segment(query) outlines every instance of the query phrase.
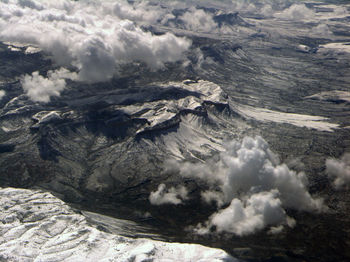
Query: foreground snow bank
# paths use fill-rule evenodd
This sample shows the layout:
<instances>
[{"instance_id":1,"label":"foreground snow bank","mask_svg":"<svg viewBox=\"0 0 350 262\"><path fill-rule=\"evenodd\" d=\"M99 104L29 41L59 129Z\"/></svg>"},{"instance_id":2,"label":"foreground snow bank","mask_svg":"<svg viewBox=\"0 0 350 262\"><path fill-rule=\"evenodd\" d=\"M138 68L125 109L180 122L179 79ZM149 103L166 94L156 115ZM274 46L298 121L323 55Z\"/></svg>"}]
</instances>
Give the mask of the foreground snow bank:
<instances>
[{"instance_id":1,"label":"foreground snow bank","mask_svg":"<svg viewBox=\"0 0 350 262\"><path fill-rule=\"evenodd\" d=\"M0 260L11 261L237 261L222 250L210 248L195 244L168 243L146 239L134 239L107 233L99 230L91 225L83 215L77 213L63 202L49 193L39 191L10 188L0 188Z\"/></svg>"}]
</instances>

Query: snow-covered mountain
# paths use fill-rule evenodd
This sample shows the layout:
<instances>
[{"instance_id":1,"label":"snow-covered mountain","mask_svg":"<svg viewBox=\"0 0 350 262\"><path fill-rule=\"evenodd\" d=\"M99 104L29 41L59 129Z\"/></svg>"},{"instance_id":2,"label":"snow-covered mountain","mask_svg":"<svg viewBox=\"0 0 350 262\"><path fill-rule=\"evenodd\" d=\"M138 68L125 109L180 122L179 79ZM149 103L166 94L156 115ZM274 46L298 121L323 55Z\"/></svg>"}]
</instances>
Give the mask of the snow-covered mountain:
<instances>
[{"instance_id":1,"label":"snow-covered mountain","mask_svg":"<svg viewBox=\"0 0 350 262\"><path fill-rule=\"evenodd\" d=\"M0 261L121 261L209 261L238 261L223 251L194 244L169 243L143 238L131 238L109 233L108 229L101 226L101 218L98 224L91 222L81 213L69 207L62 201L58 199L51 194L36 190L30 190L10 188L1 188L0 193L0 218L1 224L0 233ZM123 220L109 219L120 225L119 230L122 234ZM129 233L137 233L137 228L133 225L134 232ZM91 212L90 216L95 215Z\"/></svg>"}]
</instances>

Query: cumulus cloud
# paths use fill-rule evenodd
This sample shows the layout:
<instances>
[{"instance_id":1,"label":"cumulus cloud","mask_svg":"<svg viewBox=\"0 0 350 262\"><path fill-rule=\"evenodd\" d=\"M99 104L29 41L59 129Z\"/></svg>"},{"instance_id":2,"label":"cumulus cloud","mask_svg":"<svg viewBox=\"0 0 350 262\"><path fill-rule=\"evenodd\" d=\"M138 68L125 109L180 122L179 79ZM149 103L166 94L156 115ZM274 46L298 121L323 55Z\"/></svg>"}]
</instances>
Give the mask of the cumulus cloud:
<instances>
[{"instance_id":1,"label":"cumulus cloud","mask_svg":"<svg viewBox=\"0 0 350 262\"><path fill-rule=\"evenodd\" d=\"M336 6L333 11L335 15L341 16L342 15L348 15L349 12L348 11L347 7L343 6Z\"/></svg>"},{"instance_id":2,"label":"cumulus cloud","mask_svg":"<svg viewBox=\"0 0 350 262\"><path fill-rule=\"evenodd\" d=\"M208 160L204 163L197 163L169 161L166 172L174 172L186 177L191 177L197 180L204 181L210 188L201 194L204 201L209 203L215 202L219 208L227 206L211 216L205 226L200 225L197 232L202 233L214 226L218 232L226 231L240 235L249 234L270 225L278 226L287 222L288 218L285 214L284 208L303 211L320 212L325 209L322 199L311 196L307 189L307 178L303 172L298 173L288 168L287 164L281 164L276 156L270 150L267 143L260 137L253 138L245 137L241 142L233 141L226 144L226 150L218 156ZM228 225L231 218L233 225ZM273 221L273 217L279 218Z\"/></svg>"},{"instance_id":3,"label":"cumulus cloud","mask_svg":"<svg viewBox=\"0 0 350 262\"><path fill-rule=\"evenodd\" d=\"M240 13L247 13L265 16L270 17L274 15L274 13L284 9L289 6L294 2L290 0L231 0L229 5L226 6L226 8L229 8Z\"/></svg>"},{"instance_id":4,"label":"cumulus cloud","mask_svg":"<svg viewBox=\"0 0 350 262\"><path fill-rule=\"evenodd\" d=\"M113 13L117 16L122 19L127 19L133 21L137 21L146 22L151 24L155 23L159 20L163 19L167 14L167 9L163 8L159 5L152 4L147 1L143 1L139 2L136 2L132 5L126 2L118 2L114 4L113 9Z\"/></svg>"},{"instance_id":5,"label":"cumulus cloud","mask_svg":"<svg viewBox=\"0 0 350 262\"><path fill-rule=\"evenodd\" d=\"M288 217L282 207L281 201L278 197L278 190L272 190L268 192L262 192L252 195L247 199L242 200L237 198L233 199L228 207L220 210L212 215L206 223L205 225L197 225L196 232L200 234L206 234L214 227L217 232L229 232L241 236L251 234L268 226L279 225L280 230L282 224L288 224ZM272 228L275 232L276 227Z\"/></svg>"},{"instance_id":6,"label":"cumulus cloud","mask_svg":"<svg viewBox=\"0 0 350 262\"><path fill-rule=\"evenodd\" d=\"M209 204L214 203L218 206L220 207L224 205L224 203L223 198L224 200L223 193L220 191L216 191L206 190L208 191L201 192L201 197L203 200L205 202Z\"/></svg>"},{"instance_id":7,"label":"cumulus cloud","mask_svg":"<svg viewBox=\"0 0 350 262\"><path fill-rule=\"evenodd\" d=\"M153 70L162 69L167 62L173 62L183 59L183 53L192 45L189 40L167 33L163 35L153 35L152 33L143 31L134 21L156 19L158 12L154 13L148 17L144 4L137 4L130 6L127 2L95 1L37 1L29 0L17 1L11 0L6 3L0 1L0 40L5 41L37 45L46 52L52 55L53 59L58 65L68 67L74 66L79 74L79 80L92 82L105 81L111 78L117 70L119 65L136 61L145 63Z\"/></svg>"},{"instance_id":8,"label":"cumulus cloud","mask_svg":"<svg viewBox=\"0 0 350 262\"><path fill-rule=\"evenodd\" d=\"M22 77L21 81L23 89L28 97L33 101L38 102L42 102L46 103L49 102L52 96L59 96L62 91L66 88L66 79L75 80L78 78L77 73L71 72L64 68L59 69L54 71L47 71L47 77L40 75L38 71L34 72L30 75L26 75Z\"/></svg>"},{"instance_id":9,"label":"cumulus cloud","mask_svg":"<svg viewBox=\"0 0 350 262\"><path fill-rule=\"evenodd\" d=\"M311 17L314 17L315 15L314 11L308 8L303 4L294 4L292 5L281 12L275 14L275 17L286 20L302 20L307 19Z\"/></svg>"},{"instance_id":10,"label":"cumulus cloud","mask_svg":"<svg viewBox=\"0 0 350 262\"><path fill-rule=\"evenodd\" d=\"M180 186L176 188L174 187L169 188L171 189L166 189L166 185L161 183L158 187L157 191L151 192L150 197L149 195L149 200L152 205L174 204L177 205L182 203L182 202L188 198L188 193L187 189L183 186Z\"/></svg>"},{"instance_id":11,"label":"cumulus cloud","mask_svg":"<svg viewBox=\"0 0 350 262\"><path fill-rule=\"evenodd\" d=\"M4 90L0 90L0 101L5 95L6 94Z\"/></svg>"},{"instance_id":12,"label":"cumulus cloud","mask_svg":"<svg viewBox=\"0 0 350 262\"><path fill-rule=\"evenodd\" d=\"M175 168L182 176L191 177L203 180L214 186L219 185L223 193L226 203L230 202L233 198L241 192L258 191L278 189L281 194L281 199L285 206L300 210L320 210L322 207L322 201L311 197L306 188L307 183L307 179L304 173L298 173L289 169L287 165L278 163L278 159L270 150L265 140L259 136L255 138L246 137L240 142L234 141L226 145L226 151L221 153L218 161L211 159L204 163L191 163L187 162L180 165L174 162L168 168Z\"/></svg>"},{"instance_id":13,"label":"cumulus cloud","mask_svg":"<svg viewBox=\"0 0 350 262\"><path fill-rule=\"evenodd\" d=\"M350 153L346 153L340 158L342 159L327 159L326 162L326 171L328 174L330 179L334 180L333 184L336 189L342 188L341 187L350 185Z\"/></svg>"},{"instance_id":14,"label":"cumulus cloud","mask_svg":"<svg viewBox=\"0 0 350 262\"><path fill-rule=\"evenodd\" d=\"M333 33L326 24L320 24L318 25L313 28L312 29L312 33L313 33L319 36L324 37L329 37L333 35Z\"/></svg>"},{"instance_id":15,"label":"cumulus cloud","mask_svg":"<svg viewBox=\"0 0 350 262\"><path fill-rule=\"evenodd\" d=\"M253 13L257 13L267 6L269 6L268 4L264 5L264 4L262 8L258 6L256 4L254 1L244 0L232 0L231 7L234 11L243 12Z\"/></svg>"},{"instance_id":16,"label":"cumulus cloud","mask_svg":"<svg viewBox=\"0 0 350 262\"><path fill-rule=\"evenodd\" d=\"M217 23L214 21L213 16L212 14L208 13L201 9L197 9L193 7L189 8L191 9L178 18L184 22L186 29L194 31L211 32L217 29L218 27Z\"/></svg>"}]
</instances>

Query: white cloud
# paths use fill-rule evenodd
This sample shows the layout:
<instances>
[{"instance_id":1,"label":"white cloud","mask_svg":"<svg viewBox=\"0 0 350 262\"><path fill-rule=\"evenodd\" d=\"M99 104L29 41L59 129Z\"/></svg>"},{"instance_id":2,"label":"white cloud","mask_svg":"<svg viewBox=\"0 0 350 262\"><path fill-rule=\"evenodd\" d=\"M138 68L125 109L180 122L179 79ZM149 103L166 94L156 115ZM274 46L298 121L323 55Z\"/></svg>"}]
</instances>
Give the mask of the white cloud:
<instances>
[{"instance_id":1,"label":"white cloud","mask_svg":"<svg viewBox=\"0 0 350 262\"><path fill-rule=\"evenodd\" d=\"M183 186L177 187L178 188L172 187L167 190L165 184L160 184L158 187L157 191L151 193L149 197L150 202L152 205L173 204L177 205L182 203L182 201L187 199L188 197L188 193L187 189Z\"/></svg>"},{"instance_id":2,"label":"white cloud","mask_svg":"<svg viewBox=\"0 0 350 262\"><path fill-rule=\"evenodd\" d=\"M316 26L310 31L318 36L325 37L329 37L333 35L333 33L326 24L320 24Z\"/></svg>"},{"instance_id":3,"label":"white cloud","mask_svg":"<svg viewBox=\"0 0 350 262\"><path fill-rule=\"evenodd\" d=\"M196 227L196 232L200 234L207 234L213 226L217 232L229 232L241 236L251 234L268 226L287 224L287 216L282 206L281 200L278 197L278 190L270 190L272 191L254 194L244 201L237 198L233 199L228 207L220 210L212 215L204 226L200 225Z\"/></svg>"},{"instance_id":4,"label":"white cloud","mask_svg":"<svg viewBox=\"0 0 350 262\"><path fill-rule=\"evenodd\" d=\"M344 15L348 15L349 14L348 9L347 7L343 6L335 6L334 10L333 11L336 15L340 16Z\"/></svg>"},{"instance_id":5,"label":"white cloud","mask_svg":"<svg viewBox=\"0 0 350 262\"><path fill-rule=\"evenodd\" d=\"M153 24L162 19L166 14L167 10L159 5L151 4L147 1L136 2L132 5L122 1L114 4L113 9L113 13L121 19L127 19L133 21L138 21L145 22Z\"/></svg>"},{"instance_id":6,"label":"white cloud","mask_svg":"<svg viewBox=\"0 0 350 262\"><path fill-rule=\"evenodd\" d=\"M350 153L345 153L341 158L340 160L336 159L327 159L326 162L326 170L328 174L331 179L334 179L333 184L334 182L334 187L338 189L344 186L346 186L350 185Z\"/></svg>"},{"instance_id":7,"label":"white cloud","mask_svg":"<svg viewBox=\"0 0 350 262\"><path fill-rule=\"evenodd\" d=\"M292 5L281 12L275 14L275 17L285 20L301 20L313 18L315 16L315 12L312 10L308 8L303 4L294 4Z\"/></svg>"},{"instance_id":8,"label":"white cloud","mask_svg":"<svg viewBox=\"0 0 350 262\"><path fill-rule=\"evenodd\" d=\"M188 11L181 16L179 18L184 22L186 29L194 31L211 32L217 29L218 27L217 23L213 20L213 15L205 12L205 11L191 7Z\"/></svg>"},{"instance_id":9,"label":"white cloud","mask_svg":"<svg viewBox=\"0 0 350 262\"><path fill-rule=\"evenodd\" d=\"M208 191L201 192L201 196L204 202L209 203L207 204L216 203L217 206L221 207L224 203L223 199L224 199L222 192L218 191L212 191L208 190Z\"/></svg>"},{"instance_id":10,"label":"white cloud","mask_svg":"<svg viewBox=\"0 0 350 262\"><path fill-rule=\"evenodd\" d=\"M233 10L241 12L257 12L257 8L258 9L255 4L250 1L242 0L232 0L232 6Z\"/></svg>"},{"instance_id":11,"label":"white cloud","mask_svg":"<svg viewBox=\"0 0 350 262\"><path fill-rule=\"evenodd\" d=\"M245 137L241 142L235 141L226 144L226 150L217 157L209 159L204 163L194 163L169 161L166 171L176 172L183 176L203 181L209 186L209 190L201 193L203 200L209 203L216 202L218 207L229 204L229 207L220 210L209 219L205 226L199 226L198 233L206 233L211 226L216 226L218 232L226 231L240 235L249 234L270 225L278 226L285 223L287 218L283 209L288 208L301 211L318 212L325 210L322 199L311 196L307 189L307 179L304 173L298 173L288 168L287 164L280 164L278 158L270 150L267 143L260 137L253 138ZM276 222L271 217L272 212L276 212ZM231 218L233 225L228 225ZM240 223L235 223L236 219Z\"/></svg>"},{"instance_id":12,"label":"white cloud","mask_svg":"<svg viewBox=\"0 0 350 262\"><path fill-rule=\"evenodd\" d=\"M156 19L159 14L161 19L161 12L154 12L149 18L146 11L147 4L138 4L132 7L126 2L114 3L110 1L80 1L76 2L64 1L39 1L26 0L19 2L13 0L6 3L0 3L0 41L16 42L36 45L46 52L52 55L54 61L59 65L67 67L72 65L79 71L79 80L92 82L105 81L111 78L117 72L119 64L134 62L144 62L153 70L163 68L165 63L178 61L184 58L183 53L190 47L191 42L184 38L177 37L170 33L158 36L144 31L133 22L124 18L132 19L135 21ZM124 9L129 11L124 13Z\"/></svg>"},{"instance_id":13,"label":"white cloud","mask_svg":"<svg viewBox=\"0 0 350 262\"><path fill-rule=\"evenodd\" d=\"M242 142L234 141L226 145L226 151L221 153L220 160L210 159L205 163L191 163L187 162L179 164L175 162L171 162L168 168L177 170L183 176L192 177L206 181L209 184L215 186L219 185L224 195L225 202L228 203L241 192L245 193L255 191L268 191L274 189L278 189L281 194L281 199L285 207L293 208L299 210L318 210L322 209L322 201L319 199L314 199L308 192L306 188L307 182L305 174L301 172L299 173L289 169L286 164L279 164L277 158L270 150L267 143L260 137L253 138L249 137L245 137Z\"/></svg>"},{"instance_id":14,"label":"white cloud","mask_svg":"<svg viewBox=\"0 0 350 262\"><path fill-rule=\"evenodd\" d=\"M290 5L291 1L287 0L235 0L231 0L231 4L227 6L235 11L237 11L241 13L251 13L265 16L270 17L274 15L274 13L280 10L285 8L288 5Z\"/></svg>"},{"instance_id":15,"label":"white cloud","mask_svg":"<svg viewBox=\"0 0 350 262\"><path fill-rule=\"evenodd\" d=\"M66 88L66 79L75 80L77 79L77 73L71 72L64 68L59 69L54 71L48 71L47 77L42 76L37 71L32 73L32 75L26 75L22 77L21 81L23 89L28 97L33 101L38 102L42 102L46 103L50 101L50 97L55 96L59 96L62 91Z\"/></svg>"},{"instance_id":16,"label":"white cloud","mask_svg":"<svg viewBox=\"0 0 350 262\"><path fill-rule=\"evenodd\" d=\"M0 90L0 101L5 95L6 94L4 90Z\"/></svg>"}]
</instances>

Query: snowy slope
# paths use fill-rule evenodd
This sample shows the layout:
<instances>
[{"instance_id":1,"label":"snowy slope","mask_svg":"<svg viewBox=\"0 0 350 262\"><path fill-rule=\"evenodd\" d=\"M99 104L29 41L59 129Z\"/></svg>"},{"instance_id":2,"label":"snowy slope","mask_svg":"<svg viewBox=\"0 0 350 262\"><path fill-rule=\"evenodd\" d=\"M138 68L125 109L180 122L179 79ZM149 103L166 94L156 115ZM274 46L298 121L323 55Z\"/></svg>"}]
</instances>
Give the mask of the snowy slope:
<instances>
[{"instance_id":1,"label":"snowy slope","mask_svg":"<svg viewBox=\"0 0 350 262\"><path fill-rule=\"evenodd\" d=\"M87 221L86 217L77 213L63 202L49 193L32 190L9 188L1 188L0 193L0 260L11 261L237 261L222 250L205 247L200 245L192 244L169 243L145 239L134 239L103 232Z\"/></svg>"}]
</instances>

